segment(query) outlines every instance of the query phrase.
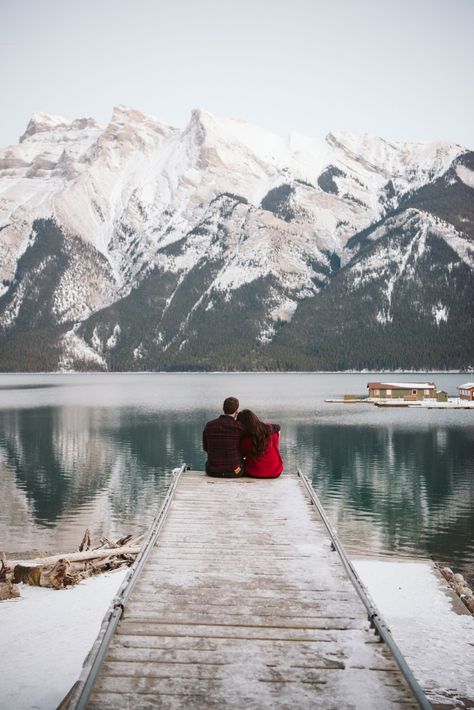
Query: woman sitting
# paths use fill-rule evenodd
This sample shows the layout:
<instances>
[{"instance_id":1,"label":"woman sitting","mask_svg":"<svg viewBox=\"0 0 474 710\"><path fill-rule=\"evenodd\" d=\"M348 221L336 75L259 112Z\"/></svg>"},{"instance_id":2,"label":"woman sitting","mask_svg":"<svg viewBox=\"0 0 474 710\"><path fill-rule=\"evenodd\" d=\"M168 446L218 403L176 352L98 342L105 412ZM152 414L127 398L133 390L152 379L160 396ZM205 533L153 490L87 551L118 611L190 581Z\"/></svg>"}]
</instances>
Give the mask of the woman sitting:
<instances>
[{"instance_id":1,"label":"woman sitting","mask_svg":"<svg viewBox=\"0 0 474 710\"><path fill-rule=\"evenodd\" d=\"M241 453L244 460L244 471L249 476L257 478L276 478L283 472L283 461L279 449L279 436L280 426L276 424L264 423L251 410L245 409L238 414L238 419L244 427L244 432L240 444Z\"/></svg>"}]
</instances>

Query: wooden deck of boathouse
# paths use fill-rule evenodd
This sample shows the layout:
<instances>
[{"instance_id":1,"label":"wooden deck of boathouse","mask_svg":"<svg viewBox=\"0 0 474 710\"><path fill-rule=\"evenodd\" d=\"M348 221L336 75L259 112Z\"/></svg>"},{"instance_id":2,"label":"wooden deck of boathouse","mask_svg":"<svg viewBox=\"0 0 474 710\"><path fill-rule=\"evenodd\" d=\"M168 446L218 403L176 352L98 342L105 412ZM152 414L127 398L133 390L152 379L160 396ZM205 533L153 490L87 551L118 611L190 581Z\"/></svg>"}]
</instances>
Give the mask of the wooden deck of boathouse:
<instances>
[{"instance_id":1,"label":"wooden deck of boathouse","mask_svg":"<svg viewBox=\"0 0 474 710\"><path fill-rule=\"evenodd\" d=\"M390 653L370 628L366 611L334 550L320 518L297 477L286 475L277 480L217 479L192 471L181 476L160 535L136 581L87 702L87 708L268 708L364 708L419 707Z\"/></svg>"}]
</instances>

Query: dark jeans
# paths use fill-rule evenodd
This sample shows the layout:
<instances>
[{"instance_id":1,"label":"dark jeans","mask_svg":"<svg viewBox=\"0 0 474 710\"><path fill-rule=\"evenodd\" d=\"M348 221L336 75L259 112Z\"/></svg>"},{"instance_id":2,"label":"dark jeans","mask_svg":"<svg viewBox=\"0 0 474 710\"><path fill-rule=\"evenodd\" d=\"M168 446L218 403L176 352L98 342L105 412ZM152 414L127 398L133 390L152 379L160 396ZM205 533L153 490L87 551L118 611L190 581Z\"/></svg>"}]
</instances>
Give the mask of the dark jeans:
<instances>
[{"instance_id":1,"label":"dark jeans","mask_svg":"<svg viewBox=\"0 0 474 710\"><path fill-rule=\"evenodd\" d=\"M242 463L241 465L241 469L239 473L235 473L234 471L226 472L219 472L210 471L208 467L208 461L205 465L205 470L206 474L213 477L230 478L241 478L244 474L244 468Z\"/></svg>"}]
</instances>

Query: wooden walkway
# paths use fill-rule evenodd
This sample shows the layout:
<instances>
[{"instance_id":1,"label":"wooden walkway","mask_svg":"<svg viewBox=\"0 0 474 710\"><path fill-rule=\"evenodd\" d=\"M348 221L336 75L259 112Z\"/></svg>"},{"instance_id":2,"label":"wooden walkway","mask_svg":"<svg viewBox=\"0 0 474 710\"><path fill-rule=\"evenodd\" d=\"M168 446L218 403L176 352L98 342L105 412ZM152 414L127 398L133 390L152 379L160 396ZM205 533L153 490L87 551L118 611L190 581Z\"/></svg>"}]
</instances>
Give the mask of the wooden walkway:
<instances>
[{"instance_id":1,"label":"wooden walkway","mask_svg":"<svg viewBox=\"0 0 474 710\"><path fill-rule=\"evenodd\" d=\"M329 709L355 708L381 710L394 707L414 708L419 707L384 643L380 642L368 623L367 614L330 543L326 530L297 477L286 475L274 481L212 479L197 471L182 474L162 531L136 583L111 642L87 705L88 708L249 708L320 708Z\"/></svg>"}]
</instances>

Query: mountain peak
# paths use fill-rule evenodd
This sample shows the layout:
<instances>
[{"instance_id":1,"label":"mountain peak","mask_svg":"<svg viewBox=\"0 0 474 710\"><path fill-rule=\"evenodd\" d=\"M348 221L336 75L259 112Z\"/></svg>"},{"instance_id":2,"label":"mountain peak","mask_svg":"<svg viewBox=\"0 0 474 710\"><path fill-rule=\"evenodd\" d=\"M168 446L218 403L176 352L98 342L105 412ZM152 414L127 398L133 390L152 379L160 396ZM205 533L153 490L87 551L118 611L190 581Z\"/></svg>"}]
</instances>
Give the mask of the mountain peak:
<instances>
[{"instance_id":1,"label":"mountain peak","mask_svg":"<svg viewBox=\"0 0 474 710\"><path fill-rule=\"evenodd\" d=\"M416 172L419 176L413 182L419 182L424 174L429 175L431 180L435 175L443 174L455 158L466 151L461 146L440 141L424 142L396 142L388 141L378 136L366 133L356 133L341 130L330 132L326 137L326 143L346 157L357 160L369 170L378 172L388 177L396 178L411 175L412 182Z\"/></svg>"},{"instance_id":2,"label":"mountain peak","mask_svg":"<svg viewBox=\"0 0 474 710\"><path fill-rule=\"evenodd\" d=\"M211 113L199 107L192 109L190 119L184 131L190 130L207 131L212 128L212 126L219 122L217 118Z\"/></svg>"},{"instance_id":3,"label":"mountain peak","mask_svg":"<svg viewBox=\"0 0 474 710\"><path fill-rule=\"evenodd\" d=\"M81 118L69 120L62 116L51 114L44 112L34 112L28 124L25 132L20 138L20 143L39 133L53 132L60 128L76 130L83 130L89 128L100 128L100 125L92 118Z\"/></svg>"},{"instance_id":4,"label":"mountain peak","mask_svg":"<svg viewBox=\"0 0 474 710\"><path fill-rule=\"evenodd\" d=\"M49 131L56 128L61 125L67 125L71 123L64 117L57 115L49 114L45 112L34 112L31 117L26 129L20 139L20 143L22 142L31 136L41 132Z\"/></svg>"},{"instance_id":5,"label":"mountain peak","mask_svg":"<svg viewBox=\"0 0 474 710\"><path fill-rule=\"evenodd\" d=\"M114 105L113 109L111 121L116 122L143 121L148 120L152 117L150 117L138 110L128 106L121 104L119 104L115 106Z\"/></svg>"},{"instance_id":6,"label":"mountain peak","mask_svg":"<svg viewBox=\"0 0 474 710\"><path fill-rule=\"evenodd\" d=\"M134 108L121 104L114 106L111 119L104 133L105 138L113 137L115 141L118 136L131 140L133 135L143 138L147 135L152 136L158 134L163 137L176 129L154 117L146 114Z\"/></svg>"},{"instance_id":7,"label":"mountain peak","mask_svg":"<svg viewBox=\"0 0 474 710\"><path fill-rule=\"evenodd\" d=\"M328 144L334 147L344 147L354 152L358 152L369 146L395 146L379 136L365 132L361 133L341 129L339 130L334 130L327 134L325 139Z\"/></svg>"}]
</instances>

